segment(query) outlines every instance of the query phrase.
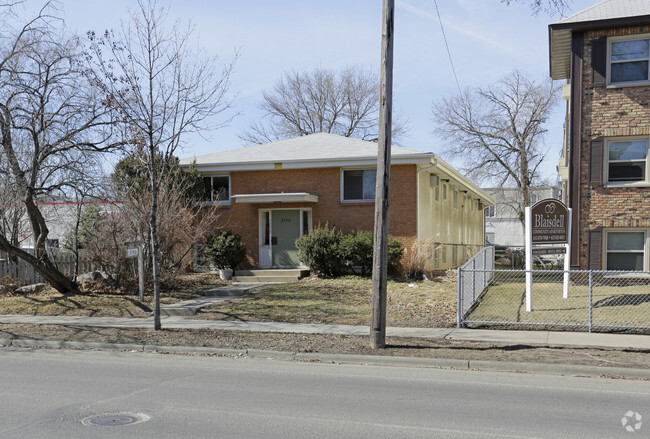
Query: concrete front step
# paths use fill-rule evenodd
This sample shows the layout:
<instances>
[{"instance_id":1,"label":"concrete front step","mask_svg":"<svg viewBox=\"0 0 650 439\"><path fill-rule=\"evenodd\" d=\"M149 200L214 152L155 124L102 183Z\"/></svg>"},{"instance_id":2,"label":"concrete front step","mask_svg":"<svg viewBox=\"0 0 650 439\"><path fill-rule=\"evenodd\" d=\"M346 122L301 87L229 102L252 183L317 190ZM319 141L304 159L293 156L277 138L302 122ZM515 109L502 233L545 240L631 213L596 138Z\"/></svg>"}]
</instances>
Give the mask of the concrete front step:
<instances>
[{"instance_id":1,"label":"concrete front step","mask_svg":"<svg viewBox=\"0 0 650 439\"><path fill-rule=\"evenodd\" d=\"M236 270L232 279L233 282L252 283L256 283L291 282L296 281L300 278L309 274L309 270L305 269L254 269L250 270Z\"/></svg>"},{"instance_id":2,"label":"concrete front step","mask_svg":"<svg viewBox=\"0 0 650 439\"><path fill-rule=\"evenodd\" d=\"M237 276L233 276L231 280L235 283L283 283L294 282L300 279L296 276Z\"/></svg>"}]
</instances>

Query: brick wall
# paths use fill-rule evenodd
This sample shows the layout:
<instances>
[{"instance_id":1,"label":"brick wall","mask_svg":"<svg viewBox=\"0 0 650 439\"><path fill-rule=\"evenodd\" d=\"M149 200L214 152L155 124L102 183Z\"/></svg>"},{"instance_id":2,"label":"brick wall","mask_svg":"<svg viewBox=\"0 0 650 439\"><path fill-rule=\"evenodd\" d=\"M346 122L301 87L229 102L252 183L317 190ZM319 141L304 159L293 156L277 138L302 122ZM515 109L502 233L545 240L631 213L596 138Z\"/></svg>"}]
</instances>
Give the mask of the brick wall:
<instances>
[{"instance_id":1,"label":"brick wall","mask_svg":"<svg viewBox=\"0 0 650 439\"><path fill-rule=\"evenodd\" d=\"M232 171L231 176L231 195L263 193L279 193L306 192L318 195L320 200L316 203L238 203L233 200L232 206L222 207L221 226L241 235L249 254L249 263L254 266L258 265L259 236L258 211L262 209L285 208L312 208L312 226L325 225L328 221L330 226L334 225L346 232L359 229L372 230L374 223L374 202L362 203L341 203L341 168L315 168L313 169L283 169L259 171ZM400 238L406 248L415 239L417 232L417 222L416 165L393 165L391 169L390 222L389 232L392 236Z\"/></svg>"},{"instance_id":2,"label":"brick wall","mask_svg":"<svg viewBox=\"0 0 650 439\"><path fill-rule=\"evenodd\" d=\"M608 88L604 86L594 86L592 82L591 55L591 43L595 38L650 33L650 26L631 27L589 32L585 33L582 87L583 106L581 135L580 212L580 268L589 268L589 235L591 231L607 228L628 227L650 227L650 188L634 187L607 187L600 185L590 185L590 144L592 140L603 137L650 135L650 86Z\"/></svg>"}]
</instances>

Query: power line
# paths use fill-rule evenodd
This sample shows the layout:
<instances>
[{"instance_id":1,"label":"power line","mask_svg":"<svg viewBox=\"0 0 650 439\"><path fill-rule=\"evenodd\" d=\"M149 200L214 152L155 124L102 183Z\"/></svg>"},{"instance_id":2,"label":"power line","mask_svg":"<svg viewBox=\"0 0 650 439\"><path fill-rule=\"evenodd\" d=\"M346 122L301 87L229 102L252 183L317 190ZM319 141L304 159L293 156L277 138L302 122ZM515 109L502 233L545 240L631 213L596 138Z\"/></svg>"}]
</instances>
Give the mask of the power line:
<instances>
[{"instance_id":1,"label":"power line","mask_svg":"<svg viewBox=\"0 0 650 439\"><path fill-rule=\"evenodd\" d=\"M459 92L462 96L462 91L459 82L454 65L452 57L446 36L444 28L439 10L437 0L434 0L434 2L443 38L446 48L451 67L455 80Z\"/></svg>"}]
</instances>

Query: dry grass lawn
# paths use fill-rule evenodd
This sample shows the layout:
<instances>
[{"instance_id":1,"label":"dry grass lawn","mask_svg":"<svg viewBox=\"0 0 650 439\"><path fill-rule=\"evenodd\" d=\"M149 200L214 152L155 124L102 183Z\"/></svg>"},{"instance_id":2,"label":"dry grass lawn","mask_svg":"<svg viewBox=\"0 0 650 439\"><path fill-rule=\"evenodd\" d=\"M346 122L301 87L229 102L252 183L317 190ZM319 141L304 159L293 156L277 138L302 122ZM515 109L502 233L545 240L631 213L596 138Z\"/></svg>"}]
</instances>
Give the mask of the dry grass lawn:
<instances>
[{"instance_id":1,"label":"dry grass lawn","mask_svg":"<svg viewBox=\"0 0 650 439\"><path fill-rule=\"evenodd\" d=\"M276 321L281 322L368 325L370 321L371 280L367 278L349 276L336 279L321 279L313 277L291 283L266 286L239 298L227 301L203 310L193 318L199 319L217 319L251 321ZM456 314L456 278L443 276L430 281L397 281L388 281L387 326L418 327L451 326L455 324Z\"/></svg>"},{"instance_id":2,"label":"dry grass lawn","mask_svg":"<svg viewBox=\"0 0 650 439\"><path fill-rule=\"evenodd\" d=\"M589 287L583 283L570 285L569 298L563 299L562 282L534 282L532 297L533 311L528 313L525 308L525 286L524 282L515 282L500 282L489 288L482 301L468 319L474 322L500 322L531 323L536 325L547 324L576 325L584 326L589 324ZM593 326L614 326L650 327L650 285L609 285L595 284L593 291Z\"/></svg>"},{"instance_id":3,"label":"dry grass lawn","mask_svg":"<svg viewBox=\"0 0 650 439\"><path fill-rule=\"evenodd\" d=\"M371 279L349 276L335 279L306 278L297 282L260 287L240 298L231 299L200 312L194 318L203 319L263 321L368 325L370 320ZM101 285L87 286L81 293L62 294L51 288L32 294L0 294L0 314L126 317L148 317L152 315L153 298L149 291L145 296L145 303L139 303L137 292L112 291ZM407 281L391 280L388 284L387 324L391 326L420 327L451 326L455 324L456 312L456 278L452 275L437 278L430 281ZM202 289L226 284L215 275L195 273L180 276L171 284L164 284L160 303L169 304L199 296Z\"/></svg>"},{"instance_id":4,"label":"dry grass lawn","mask_svg":"<svg viewBox=\"0 0 650 439\"><path fill-rule=\"evenodd\" d=\"M83 285L80 293L63 294L50 287L44 289L36 293L28 294L6 293L0 295L0 314L46 315L59 316L135 317L148 317L152 315L153 299L153 292L145 290L144 304L139 302L138 292L125 292L112 290L101 284ZM161 304L169 304L199 296L201 290L211 287L226 284L213 274L192 273L178 276L174 281L162 284Z\"/></svg>"}]
</instances>

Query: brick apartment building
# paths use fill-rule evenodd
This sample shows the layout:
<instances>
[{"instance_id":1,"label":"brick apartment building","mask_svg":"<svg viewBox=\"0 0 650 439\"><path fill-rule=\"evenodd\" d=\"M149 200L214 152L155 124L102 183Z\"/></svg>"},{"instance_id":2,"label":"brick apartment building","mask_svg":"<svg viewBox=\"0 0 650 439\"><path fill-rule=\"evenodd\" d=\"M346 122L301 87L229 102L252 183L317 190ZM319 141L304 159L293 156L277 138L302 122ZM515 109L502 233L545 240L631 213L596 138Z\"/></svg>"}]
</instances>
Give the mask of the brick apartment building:
<instances>
[{"instance_id":1,"label":"brick apartment building","mask_svg":"<svg viewBox=\"0 0 650 439\"><path fill-rule=\"evenodd\" d=\"M650 271L650 178L648 165L650 138L650 0L606 0L549 26L551 77L556 80L567 79L563 97L567 100L567 113L563 154L559 168L563 181L564 202L573 209L571 268Z\"/></svg>"},{"instance_id":2,"label":"brick apartment building","mask_svg":"<svg viewBox=\"0 0 650 439\"><path fill-rule=\"evenodd\" d=\"M241 235L248 250L249 264L261 268L280 268L300 266L294 241L319 225L337 226L345 232L356 230L373 230L377 143L321 133L286 140L183 159L180 164L186 167L195 162L209 189L206 200L222 209L223 227ZM391 158L390 234L400 239L407 250L414 241L431 239L443 243L483 245L485 241L483 209L494 202L491 197L434 154L393 146Z\"/></svg>"}]
</instances>

